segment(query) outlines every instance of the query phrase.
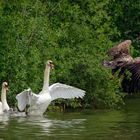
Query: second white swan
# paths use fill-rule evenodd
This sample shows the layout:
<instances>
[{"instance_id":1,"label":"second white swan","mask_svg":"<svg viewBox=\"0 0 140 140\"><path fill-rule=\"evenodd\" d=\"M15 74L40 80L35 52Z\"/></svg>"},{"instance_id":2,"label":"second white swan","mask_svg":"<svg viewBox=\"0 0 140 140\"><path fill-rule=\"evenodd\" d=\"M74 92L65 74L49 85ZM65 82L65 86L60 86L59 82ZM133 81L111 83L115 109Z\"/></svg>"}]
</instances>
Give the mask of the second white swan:
<instances>
[{"instance_id":1,"label":"second white swan","mask_svg":"<svg viewBox=\"0 0 140 140\"><path fill-rule=\"evenodd\" d=\"M7 101L6 96L8 88L8 83L7 82L3 82L2 85L1 96L0 109L0 114L4 114L2 113L9 111L9 109L10 109L8 104Z\"/></svg>"},{"instance_id":2,"label":"second white swan","mask_svg":"<svg viewBox=\"0 0 140 140\"><path fill-rule=\"evenodd\" d=\"M23 111L28 104L29 106L28 110L27 108L27 113L29 116L33 116L33 115L37 116L41 116L46 110L48 106L51 102L52 101L59 98L69 99L72 98L83 98L85 94L85 91L71 86L59 83L56 83L50 86L49 85L49 81L50 69L54 67L54 66L51 60L47 61L47 62L44 74L44 83L42 91L38 94L34 94L31 89L29 89L25 90L17 95L16 98L18 102L18 107L20 111Z\"/></svg>"}]
</instances>

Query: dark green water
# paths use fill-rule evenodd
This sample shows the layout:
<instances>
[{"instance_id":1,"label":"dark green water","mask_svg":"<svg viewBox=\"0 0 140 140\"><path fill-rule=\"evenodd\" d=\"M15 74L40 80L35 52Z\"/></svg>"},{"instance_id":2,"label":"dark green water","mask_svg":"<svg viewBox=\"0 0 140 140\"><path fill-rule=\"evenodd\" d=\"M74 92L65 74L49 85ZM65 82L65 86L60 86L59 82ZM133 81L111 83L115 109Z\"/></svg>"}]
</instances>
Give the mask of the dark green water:
<instances>
[{"instance_id":1,"label":"dark green water","mask_svg":"<svg viewBox=\"0 0 140 140\"><path fill-rule=\"evenodd\" d=\"M84 110L80 112L58 113L49 113L44 117L4 117L0 116L0 140L139 140L140 138L140 99L132 99L127 101L126 108L122 110Z\"/></svg>"}]
</instances>

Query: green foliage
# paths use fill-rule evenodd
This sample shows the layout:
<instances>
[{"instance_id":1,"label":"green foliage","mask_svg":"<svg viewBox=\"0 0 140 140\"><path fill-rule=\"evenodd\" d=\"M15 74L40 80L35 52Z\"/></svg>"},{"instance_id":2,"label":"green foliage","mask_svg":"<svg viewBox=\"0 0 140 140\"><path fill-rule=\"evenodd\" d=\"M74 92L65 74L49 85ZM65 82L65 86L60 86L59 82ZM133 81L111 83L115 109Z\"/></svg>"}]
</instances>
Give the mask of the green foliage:
<instances>
[{"instance_id":1,"label":"green foliage","mask_svg":"<svg viewBox=\"0 0 140 140\"><path fill-rule=\"evenodd\" d=\"M139 13L140 7L140 1L138 0L133 1L133 0L114 0L110 0L110 2L108 6L108 13L111 15L112 19L112 20L117 28L120 32L120 35L115 37L114 40L122 40L120 41L127 39L131 39L133 44L133 53L134 57L139 56L140 51L140 33L139 35L140 27L140 21L139 23L140 15L140 11Z\"/></svg>"},{"instance_id":2,"label":"green foliage","mask_svg":"<svg viewBox=\"0 0 140 140\"><path fill-rule=\"evenodd\" d=\"M86 107L118 107L119 104L123 103L122 98L123 97L119 92L119 81L116 79L112 79L111 72L102 67L102 61L106 56L106 52L114 43L118 41L122 30L115 23L119 22L118 17L122 16L123 10L119 11L119 4L115 0L110 3L110 0L84 0L86 1L78 0L73 1L71 0L37 0L33 1L25 0L4 0L0 2L0 57L1 55L0 64L1 71L0 74L0 82L8 81L10 86L10 92L8 95L10 105L14 106L16 102L15 99L15 95L26 88L31 87L34 92L38 93L41 89L43 81L43 73L46 61L49 59L53 60L56 65L51 75L50 83L59 82L74 86L86 90L86 95L83 100L59 100L55 101L55 104L59 104L64 103L66 106L75 107L81 106ZM113 12L112 8L115 4L116 16L109 14Z\"/></svg>"}]
</instances>

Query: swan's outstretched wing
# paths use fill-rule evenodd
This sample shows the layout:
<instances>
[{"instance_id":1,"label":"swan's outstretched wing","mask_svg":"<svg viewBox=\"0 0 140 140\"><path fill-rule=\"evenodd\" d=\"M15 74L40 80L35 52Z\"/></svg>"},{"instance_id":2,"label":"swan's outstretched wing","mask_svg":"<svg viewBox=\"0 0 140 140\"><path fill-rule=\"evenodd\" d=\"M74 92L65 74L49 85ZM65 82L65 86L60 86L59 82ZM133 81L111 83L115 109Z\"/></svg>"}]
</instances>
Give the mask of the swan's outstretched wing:
<instances>
[{"instance_id":1,"label":"swan's outstretched wing","mask_svg":"<svg viewBox=\"0 0 140 140\"><path fill-rule=\"evenodd\" d=\"M28 105L32 105L38 98L39 97L30 90L32 89L29 89L25 90L22 92L18 94L17 94L16 98L18 102L18 107L20 111L23 111L28 103Z\"/></svg>"},{"instance_id":2,"label":"swan's outstretched wing","mask_svg":"<svg viewBox=\"0 0 140 140\"><path fill-rule=\"evenodd\" d=\"M21 92L22 93L17 94L16 98L18 102L18 107L20 111L23 111L28 103L29 101L28 96L29 90L25 90Z\"/></svg>"},{"instance_id":3,"label":"swan's outstretched wing","mask_svg":"<svg viewBox=\"0 0 140 140\"><path fill-rule=\"evenodd\" d=\"M49 91L52 99L53 100L60 98L68 99L71 98L83 98L84 94L85 96L85 91L74 87L59 83L56 83L54 84L49 87Z\"/></svg>"}]
</instances>

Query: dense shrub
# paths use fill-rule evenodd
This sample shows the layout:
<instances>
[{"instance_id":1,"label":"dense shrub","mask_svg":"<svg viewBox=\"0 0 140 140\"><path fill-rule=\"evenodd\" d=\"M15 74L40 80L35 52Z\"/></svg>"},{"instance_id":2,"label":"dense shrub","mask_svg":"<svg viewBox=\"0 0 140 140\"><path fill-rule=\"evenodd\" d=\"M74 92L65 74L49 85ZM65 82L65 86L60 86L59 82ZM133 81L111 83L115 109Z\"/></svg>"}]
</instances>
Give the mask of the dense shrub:
<instances>
[{"instance_id":1,"label":"dense shrub","mask_svg":"<svg viewBox=\"0 0 140 140\"><path fill-rule=\"evenodd\" d=\"M34 1L24 0L4 0L0 2L0 66L1 70L0 75L0 82L9 81L10 89L8 96L9 100L8 101L10 105L16 105L15 95L24 89L30 87L37 93L41 90L43 81L43 73L45 66L45 62L49 59L53 60L56 66L51 75L50 83L59 82L71 85L86 90L86 95L83 100L72 100L67 102L62 100L55 101L55 103L63 103L68 106L75 107L81 105L84 107L116 107L122 103L122 96L120 93L119 82L116 78L112 79L110 71L103 68L101 63L106 56L106 51L121 39L121 34L122 28L118 26L117 22L122 24L123 20L119 21L118 17L122 16L123 11L119 11L119 2L112 1L112 3L108 0L101 1L99 0L84 0L86 1L78 0L73 1L71 0L38 0ZM114 7L117 14L111 14L115 10L111 7ZM123 39L125 38L123 34Z\"/></svg>"}]
</instances>

